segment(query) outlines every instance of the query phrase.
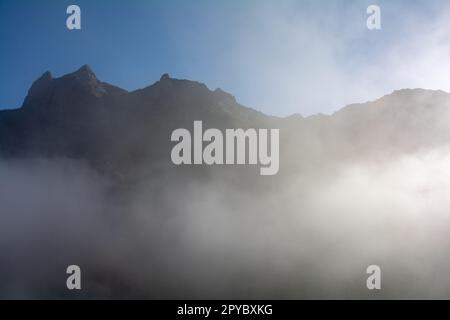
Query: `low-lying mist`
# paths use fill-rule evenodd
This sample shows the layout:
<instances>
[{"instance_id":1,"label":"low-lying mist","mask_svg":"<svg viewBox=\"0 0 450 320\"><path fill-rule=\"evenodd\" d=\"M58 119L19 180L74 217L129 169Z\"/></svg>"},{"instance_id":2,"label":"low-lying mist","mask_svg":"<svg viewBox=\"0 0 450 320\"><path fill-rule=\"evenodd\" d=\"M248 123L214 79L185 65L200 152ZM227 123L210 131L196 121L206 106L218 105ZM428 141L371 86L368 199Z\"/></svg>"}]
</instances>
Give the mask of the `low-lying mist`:
<instances>
[{"instance_id":1,"label":"low-lying mist","mask_svg":"<svg viewBox=\"0 0 450 320\"><path fill-rule=\"evenodd\" d=\"M181 180L172 174L162 174L157 178L143 178L130 187L117 187L117 182L99 173L84 162L65 159L31 159L0 162L0 210L2 217L0 227L0 298L293 298L450 298L450 286L449 222L450 198L450 148L441 147L388 158L383 161L359 160L343 163L330 162L319 169L300 173L280 181L275 191L244 191L213 175L203 180ZM82 290L74 293L66 289L66 267L73 264L80 265L82 272ZM374 263L382 269L382 291L373 292L366 289L366 268Z\"/></svg>"}]
</instances>

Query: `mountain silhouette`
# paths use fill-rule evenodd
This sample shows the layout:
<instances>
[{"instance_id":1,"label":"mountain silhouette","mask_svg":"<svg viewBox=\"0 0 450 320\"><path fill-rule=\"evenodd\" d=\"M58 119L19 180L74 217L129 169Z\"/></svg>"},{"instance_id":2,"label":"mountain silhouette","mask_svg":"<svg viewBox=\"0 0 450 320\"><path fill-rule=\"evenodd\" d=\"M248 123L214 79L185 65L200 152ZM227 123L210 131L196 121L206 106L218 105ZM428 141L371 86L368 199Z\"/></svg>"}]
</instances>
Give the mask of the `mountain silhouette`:
<instances>
[{"instance_id":1,"label":"mountain silhouette","mask_svg":"<svg viewBox=\"0 0 450 320\"><path fill-rule=\"evenodd\" d=\"M89 66L85 65L74 72L55 79L48 71L33 83L20 109L0 111L0 154L4 157L63 157L86 160L100 170L105 172L126 174L140 166L170 165L170 133L176 128L192 128L194 120L202 120L205 128L279 128L281 133L281 167L283 171L297 170L319 165L331 157L335 160L378 156L412 151L449 141L450 131L446 121L449 117L450 95L444 92L418 89L399 90L372 102L350 105L331 115L319 115L306 118L299 115L283 118L269 116L240 105L233 96L220 89L211 91L202 83L186 80L173 79L165 73L159 81L148 87L130 92L99 80ZM309 155L305 160L302 152Z\"/></svg>"}]
</instances>

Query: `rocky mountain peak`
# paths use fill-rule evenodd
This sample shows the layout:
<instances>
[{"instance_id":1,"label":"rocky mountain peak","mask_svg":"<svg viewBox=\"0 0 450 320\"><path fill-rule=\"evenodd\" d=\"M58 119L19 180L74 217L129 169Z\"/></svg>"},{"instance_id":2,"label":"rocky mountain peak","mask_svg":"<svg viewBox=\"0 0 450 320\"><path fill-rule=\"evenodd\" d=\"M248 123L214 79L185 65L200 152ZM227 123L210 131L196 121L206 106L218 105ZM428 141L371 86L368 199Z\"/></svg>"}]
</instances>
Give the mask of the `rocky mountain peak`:
<instances>
[{"instance_id":1,"label":"rocky mountain peak","mask_svg":"<svg viewBox=\"0 0 450 320\"><path fill-rule=\"evenodd\" d=\"M50 72L48 70L34 82L29 90L24 102L23 106L25 107L36 106L40 106L49 103L49 101L53 87L53 78Z\"/></svg>"},{"instance_id":2,"label":"rocky mountain peak","mask_svg":"<svg viewBox=\"0 0 450 320\"><path fill-rule=\"evenodd\" d=\"M163 81L170 80L170 75L167 73L166 73L162 75L160 79L161 83Z\"/></svg>"}]
</instances>

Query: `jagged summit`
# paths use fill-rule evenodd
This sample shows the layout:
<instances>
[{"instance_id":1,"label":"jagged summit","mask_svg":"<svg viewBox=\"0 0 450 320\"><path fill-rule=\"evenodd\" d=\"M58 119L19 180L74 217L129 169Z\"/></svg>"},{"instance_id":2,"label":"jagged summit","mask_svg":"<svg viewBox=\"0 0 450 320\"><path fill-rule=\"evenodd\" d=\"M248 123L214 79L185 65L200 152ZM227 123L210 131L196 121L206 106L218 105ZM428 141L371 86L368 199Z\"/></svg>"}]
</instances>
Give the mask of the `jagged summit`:
<instances>
[{"instance_id":1,"label":"jagged summit","mask_svg":"<svg viewBox=\"0 0 450 320\"><path fill-rule=\"evenodd\" d=\"M46 81L54 79L53 78L53 77L50 71L46 71L38 80L42 80L41 79Z\"/></svg>"},{"instance_id":2,"label":"jagged summit","mask_svg":"<svg viewBox=\"0 0 450 320\"><path fill-rule=\"evenodd\" d=\"M375 113L385 113L379 116L387 116L393 112L399 112L399 110L403 110L403 112L411 114L416 109L429 106L449 106L450 94L442 90L433 90L418 88L407 88L403 89L399 89L374 100L361 103L356 103L350 104L333 113L332 116L340 117L345 116L349 113L353 114L358 113L366 115L372 115Z\"/></svg>"},{"instance_id":3,"label":"jagged summit","mask_svg":"<svg viewBox=\"0 0 450 320\"><path fill-rule=\"evenodd\" d=\"M393 92L373 101L376 102L386 100L391 100L389 101L397 100L401 101L402 100L410 101L420 99L438 99L443 97L448 99L449 93L442 90L433 90L418 88L407 88L403 89L394 90Z\"/></svg>"},{"instance_id":4,"label":"jagged summit","mask_svg":"<svg viewBox=\"0 0 450 320\"><path fill-rule=\"evenodd\" d=\"M167 73L166 73L162 75L160 79L160 81L170 80L170 75Z\"/></svg>"},{"instance_id":5,"label":"jagged summit","mask_svg":"<svg viewBox=\"0 0 450 320\"><path fill-rule=\"evenodd\" d=\"M84 80L89 79L94 79L98 81L96 76L95 74L89 66L88 64L84 65L76 71L70 74L69 74L65 76L70 76L79 78Z\"/></svg>"},{"instance_id":6,"label":"jagged summit","mask_svg":"<svg viewBox=\"0 0 450 320\"><path fill-rule=\"evenodd\" d=\"M53 78L50 72L48 70L32 84L31 88L30 88L23 104L23 107L26 108L33 106L37 107L46 105L46 104L50 103L50 97L53 85Z\"/></svg>"},{"instance_id":7,"label":"jagged summit","mask_svg":"<svg viewBox=\"0 0 450 320\"><path fill-rule=\"evenodd\" d=\"M35 107L42 107L57 103L64 106L66 100L81 100L86 102L87 100L117 95L118 94L125 96L129 95L138 99L146 99L151 102L155 99L168 99L176 96L194 101L200 99L206 100L213 104L217 103L223 105L235 105L237 102L234 96L219 88L212 92L204 83L189 80L175 79L170 77L169 73L164 73L157 82L145 88L130 92L99 80L90 66L86 64L75 71L56 78L55 79L49 71L46 72L33 83L23 104L24 108Z\"/></svg>"},{"instance_id":8,"label":"jagged summit","mask_svg":"<svg viewBox=\"0 0 450 320\"><path fill-rule=\"evenodd\" d=\"M76 72L86 73L90 73L93 74L93 72L89 65L87 64L84 65L78 70Z\"/></svg>"},{"instance_id":9,"label":"jagged summit","mask_svg":"<svg viewBox=\"0 0 450 320\"><path fill-rule=\"evenodd\" d=\"M121 161L132 161L148 156L154 159L165 159L169 145L165 139L170 136L172 128L190 127L195 120L202 120L206 125L218 128L248 127L263 127L270 118L238 104L233 96L220 89L210 90L205 84L189 80L172 78L167 74L163 74L160 80L149 86L139 90L129 92L99 80L87 64L75 71L56 78L49 72L44 73L32 85L22 107L9 113L0 111L0 149L10 154L18 154L27 153L59 155L66 157L82 157L97 163L103 163L112 157L112 153ZM154 146L151 153L148 149L148 143Z\"/></svg>"},{"instance_id":10,"label":"jagged summit","mask_svg":"<svg viewBox=\"0 0 450 320\"><path fill-rule=\"evenodd\" d=\"M53 78L52 74L48 71L46 72L33 83L23 104L23 108L34 108L49 107L56 104L61 105L65 104L69 100L78 100L85 101L91 97L101 97L114 87L98 80L95 74L88 65L84 65L74 72L62 76L58 78Z\"/></svg>"},{"instance_id":11,"label":"jagged summit","mask_svg":"<svg viewBox=\"0 0 450 320\"><path fill-rule=\"evenodd\" d=\"M92 70L88 65L84 65L80 68L74 72L61 77L59 79L62 85L76 87L86 93L90 94L94 96L99 97L105 94L106 90L101 82L97 78L95 74Z\"/></svg>"}]
</instances>

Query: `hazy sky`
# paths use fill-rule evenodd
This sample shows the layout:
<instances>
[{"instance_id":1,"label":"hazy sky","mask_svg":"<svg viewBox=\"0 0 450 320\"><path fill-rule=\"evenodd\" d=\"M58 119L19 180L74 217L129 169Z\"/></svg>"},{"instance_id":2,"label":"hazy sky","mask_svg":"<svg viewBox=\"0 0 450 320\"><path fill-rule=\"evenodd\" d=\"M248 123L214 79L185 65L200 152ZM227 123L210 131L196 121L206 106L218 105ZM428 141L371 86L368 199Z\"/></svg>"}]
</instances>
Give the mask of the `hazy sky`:
<instances>
[{"instance_id":1,"label":"hazy sky","mask_svg":"<svg viewBox=\"0 0 450 320\"><path fill-rule=\"evenodd\" d=\"M330 113L349 103L367 101L401 88L414 87L450 90L450 2L443 0L426 1L400 0L381 1L351 0L296 1L284 0L188 0L75 0L0 0L0 108L12 108L20 106L32 81L48 69L57 77L89 63L101 80L132 90L144 87L158 80L161 74L168 72L174 77L202 81L212 89L220 87L236 96L239 102L267 113L276 115ZM82 11L82 31L70 31L66 29L66 7L71 4L78 4ZM366 27L366 7L371 4L378 4L382 11L382 31L369 31Z\"/></svg>"}]
</instances>

